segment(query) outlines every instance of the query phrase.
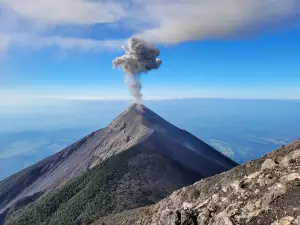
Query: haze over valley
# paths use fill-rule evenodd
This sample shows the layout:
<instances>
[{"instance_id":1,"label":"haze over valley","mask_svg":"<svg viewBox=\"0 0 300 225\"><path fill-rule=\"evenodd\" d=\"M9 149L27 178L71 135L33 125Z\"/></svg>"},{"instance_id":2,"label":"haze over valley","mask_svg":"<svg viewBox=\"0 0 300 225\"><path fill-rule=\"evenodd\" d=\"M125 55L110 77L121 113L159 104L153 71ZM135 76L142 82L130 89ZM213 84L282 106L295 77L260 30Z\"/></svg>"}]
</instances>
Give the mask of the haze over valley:
<instances>
[{"instance_id":1,"label":"haze over valley","mask_svg":"<svg viewBox=\"0 0 300 225\"><path fill-rule=\"evenodd\" d=\"M298 114L300 110L300 101L294 100L278 100L197 99L145 101L146 105L175 125L190 132L237 162L242 163L259 157L271 151L296 139L300 122ZM35 163L44 158L61 150L89 133L104 127L121 112L130 105L131 101L79 101L39 100L28 107L20 105L18 109L10 107L3 107L0 116L0 160L0 180Z\"/></svg>"}]
</instances>

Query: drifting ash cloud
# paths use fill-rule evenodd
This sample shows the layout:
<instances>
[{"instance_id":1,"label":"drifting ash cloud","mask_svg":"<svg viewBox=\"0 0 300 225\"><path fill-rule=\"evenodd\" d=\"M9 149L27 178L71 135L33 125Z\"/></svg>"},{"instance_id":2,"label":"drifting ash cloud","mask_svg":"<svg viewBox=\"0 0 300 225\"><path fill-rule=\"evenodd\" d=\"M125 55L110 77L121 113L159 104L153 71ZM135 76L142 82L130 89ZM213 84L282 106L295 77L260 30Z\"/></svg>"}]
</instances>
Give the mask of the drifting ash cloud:
<instances>
[{"instance_id":1,"label":"drifting ash cloud","mask_svg":"<svg viewBox=\"0 0 300 225\"><path fill-rule=\"evenodd\" d=\"M160 55L160 51L151 44L141 39L135 38L137 37L133 37L128 40L128 47L122 46L123 50L125 51L125 55L118 57L112 61L114 67L121 67L126 75L125 76L125 82L128 86L137 103L140 103L142 96L141 91L142 87L140 77L142 74L147 73L152 70L159 68L162 62L158 57Z\"/></svg>"},{"instance_id":2,"label":"drifting ash cloud","mask_svg":"<svg viewBox=\"0 0 300 225\"><path fill-rule=\"evenodd\" d=\"M139 32L138 36L154 42L167 44L176 43L192 40L200 40L214 38L226 38L251 35L269 30L288 26L293 22L300 20L300 0L178 0L174 1L168 0L159 0L146 1L148 4L141 0L134 0L145 6L143 15L149 15L149 20L155 28Z\"/></svg>"}]
</instances>

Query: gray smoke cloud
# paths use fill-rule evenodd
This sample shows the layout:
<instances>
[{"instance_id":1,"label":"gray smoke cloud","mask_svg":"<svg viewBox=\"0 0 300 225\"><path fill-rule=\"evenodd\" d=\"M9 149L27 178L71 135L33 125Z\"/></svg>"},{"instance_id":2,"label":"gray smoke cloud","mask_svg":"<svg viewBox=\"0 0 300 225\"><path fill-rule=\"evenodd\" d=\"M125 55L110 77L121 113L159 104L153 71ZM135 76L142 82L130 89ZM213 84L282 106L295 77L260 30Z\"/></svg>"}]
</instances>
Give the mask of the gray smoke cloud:
<instances>
[{"instance_id":1,"label":"gray smoke cloud","mask_svg":"<svg viewBox=\"0 0 300 225\"><path fill-rule=\"evenodd\" d=\"M142 12L131 12L131 15L138 15L138 19L145 19L142 21L149 21L148 29L142 29L134 35L140 37L155 43L166 44L175 44L190 41L217 39L236 39L255 35L279 29L284 29L300 23L300 0L171 0L132 0L138 2L140 7L137 9Z\"/></svg>"},{"instance_id":2,"label":"gray smoke cloud","mask_svg":"<svg viewBox=\"0 0 300 225\"><path fill-rule=\"evenodd\" d=\"M112 62L114 68L122 68L125 74L125 82L128 86L137 103L141 102L142 96L141 91L142 87L140 77L141 79L141 75L147 73L152 70L157 70L160 66L162 62L161 59L157 58L160 54L160 50L152 44L145 41L139 38L133 37L128 40L128 46L122 46L123 50L126 51L124 55L116 58Z\"/></svg>"}]
</instances>

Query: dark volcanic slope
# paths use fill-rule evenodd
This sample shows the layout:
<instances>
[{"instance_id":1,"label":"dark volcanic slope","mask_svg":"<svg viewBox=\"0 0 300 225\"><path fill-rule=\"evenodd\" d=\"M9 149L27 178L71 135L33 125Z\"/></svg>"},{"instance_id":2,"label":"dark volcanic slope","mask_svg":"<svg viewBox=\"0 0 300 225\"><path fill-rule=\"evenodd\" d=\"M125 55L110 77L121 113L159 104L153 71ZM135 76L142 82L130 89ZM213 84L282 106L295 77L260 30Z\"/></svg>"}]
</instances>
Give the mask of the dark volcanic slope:
<instances>
[{"instance_id":1,"label":"dark volcanic slope","mask_svg":"<svg viewBox=\"0 0 300 225\"><path fill-rule=\"evenodd\" d=\"M201 178L197 173L189 171L173 160L149 149L141 148L136 146L115 156L111 157L99 165L81 175L69 182L61 188L49 194L45 197L26 207L19 212L10 216L5 224L10 225L34 225L47 224L64 225L87 224L102 216L155 203L177 189L192 183Z\"/></svg>"},{"instance_id":2,"label":"dark volcanic slope","mask_svg":"<svg viewBox=\"0 0 300 225\"><path fill-rule=\"evenodd\" d=\"M144 106L135 104L130 107L117 118L106 128L96 131L58 153L8 178L0 183L0 215L4 215L10 208L21 206L44 194L52 191L64 185L67 181L100 164L107 159L114 155L136 146L140 149L149 149L173 160L185 168L195 172L203 177L207 177L234 167L237 164L211 147L187 132L172 125Z\"/></svg>"},{"instance_id":3,"label":"dark volcanic slope","mask_svg":"<svg viewBox=\"0 0 300 225\"><path fill-rule=\"evenodd\" d=\"M176 191L167 198L152 206L108 216L97 221L93 225L99 225L104 223L107 225L151 225L172 225L176 224L195 225L270 225L296 225L300 224L300 139L295 142L287 146L270 153L261 158L236 167L229 171L209 178L204 179L192 185Z\"/></svg>"}]
</instances>

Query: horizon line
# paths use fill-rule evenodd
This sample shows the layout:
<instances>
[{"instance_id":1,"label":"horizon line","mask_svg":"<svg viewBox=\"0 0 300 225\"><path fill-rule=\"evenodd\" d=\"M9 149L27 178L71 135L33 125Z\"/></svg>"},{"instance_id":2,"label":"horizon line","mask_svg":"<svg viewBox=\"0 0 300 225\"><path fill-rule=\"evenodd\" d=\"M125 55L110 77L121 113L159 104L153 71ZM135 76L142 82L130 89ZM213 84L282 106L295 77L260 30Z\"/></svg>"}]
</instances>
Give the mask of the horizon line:
<instances>
[{"instance_id":1,"label":"horizon line","mask_svg":"<svg viewBox=\"0 0 300 225\"><path fill-rule=\"evenodd\" d=\"M140 101L163 101L172 100L203 99L208 99L239 100L300 100L300 97L279 97L275 98L261 97L217 97L201 96L197 96L175 97L171 97L151 96L147 96L149 97L145 97ZM33 99L41 99L69 101L134 101L134 98L129 96L41 96L37 97L30 97Z\"/></svg>"}]
</instances>

